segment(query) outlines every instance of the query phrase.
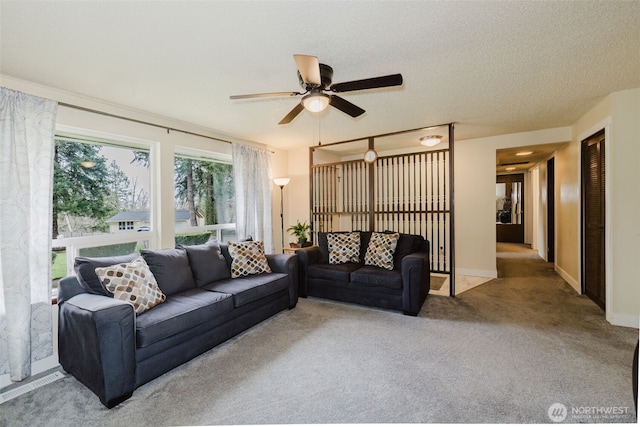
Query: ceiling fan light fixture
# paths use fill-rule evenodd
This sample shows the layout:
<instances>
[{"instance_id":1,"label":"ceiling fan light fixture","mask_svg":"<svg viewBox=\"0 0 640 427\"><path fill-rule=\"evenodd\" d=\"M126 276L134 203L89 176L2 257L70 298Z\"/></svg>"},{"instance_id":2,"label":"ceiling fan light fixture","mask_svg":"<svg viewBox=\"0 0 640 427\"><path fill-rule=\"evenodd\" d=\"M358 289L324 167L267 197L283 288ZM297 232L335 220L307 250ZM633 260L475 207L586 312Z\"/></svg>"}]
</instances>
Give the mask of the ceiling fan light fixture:
<instances>
[{"instance_id":1,"label":"ceiling fan light fixture","mask_svg":"<svg viewBox=\"0 0 640 427\"><path fill-rule=\"evenodd\" d=\"M84 160L80 162L80 164L81 166L88 169L92 168L96 166L96 162L89 160Z\"/></svg>"},{"instance_id":2,"label":"ceiling fan light fixture","mask_svg":"<svg viewBox=\"0 0 640 427\"><path fill-rule=\"evenodd\" d=\"M420 143L425 146L430 147L432 147L440 143L442 139L442 135L429 135L420 138Z\"/></svg>"},{"instance_id":3,"label":"ceiling fan light fixture","mask_svg":"<svg viewBox=\"0 0 640 427\"><path fill-rule=\"evenodd\" d=\"M311 112L321 112L329 105L330 97L324 93L316 92L312 92L302 98L302 103L305 109Z\"/></svg>"}]
</instances>

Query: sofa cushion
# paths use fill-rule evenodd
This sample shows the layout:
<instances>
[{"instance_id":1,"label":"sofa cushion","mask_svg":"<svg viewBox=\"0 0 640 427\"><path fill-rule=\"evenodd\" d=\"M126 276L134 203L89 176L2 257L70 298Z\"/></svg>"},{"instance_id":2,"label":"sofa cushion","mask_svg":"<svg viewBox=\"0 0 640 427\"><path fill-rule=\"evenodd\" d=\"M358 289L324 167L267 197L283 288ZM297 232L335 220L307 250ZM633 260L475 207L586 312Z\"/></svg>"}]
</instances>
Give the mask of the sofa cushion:
<instances>
[{"instance_id":1,"label":"sofa cushion","mask_svg":"<svg viewBox=\"0 0 640 427\"><path fill-rule=\"evenodd\" d=\"M208 321L233 310L233 299L231 295L223 293L209 291L198 288L194 288L169 296L165 302L138 316L136 320L136 341L137 347L144 347Z\"/></svg>"},{"instance_id":2,"label":"sofa cushion","mask_svg":"<svg viewBox=\"0 0 640 427\"><path fill-rule=\"evenodd\" d=\"M216 281L201 287L204 289L233 295L235 307L239 307L287 288L289 286L288 275L281 273L265 273L263 274L253 275L249 277L242 277Z\"/></svg>"},{"instance_id":3,"label":"sofa cushion","mask_svg":"<svg viewBox=\"0 0 640 427\"><path fill-rule=\"evenodd\" d=\"M178 246L178 248L186 250L196 286L201 286L217 280L226 279L230 277L230 271L226 261L221 252L219 243L213 239L204 244L187 246Z\"/></svg>"},{"instance_id":4,"label":"sofa cushion","mask_svg":"<svg viewBox=\"0 0 640 427\"><path fill-rule=\"evenodd\" d=\"M373 266L364 266L351 273L350 278L351 282L361 285L367 285L392 289L402 289L402 278L401 273L397 270L389 270Z\"/></svg>"},{"instance_id":5,"label":"sofa cushion","mask_svg":"<svg viewBox=\"0 0 640 427\"><path fill-rule=\"evenodd\" d=\"M317 263L309 266L307 270L307 274L309 278L323 279L333 281L337 283L349 283L351 273L361 267L359 264L349 263L335 265L323 263Z\"/></svg>"},{"instance_id":6,"label":"sofa cushion","mask_svg":"<svg viewBox=\"0 0 640 427\"><path fill-rule=\"evenodd\" d=\"M394 269L400 269L402 259L406 256L412 253L416 252L420 250L424 241L423 237L419 235L404 234L400 234L399 237L394 256Z\"/></svg>"},{"instance_id":7,"label":"sofa cushion","mask_svg":"<svg viewBox=\"0 0 640 427\"><path fill-rule=\"evenodd\" d=\"M232 257L231 270L231 277L234 278L256 274L265 273L270 273L271 271L264 252L264 245L262 241L249 241L245 242L228 242L229 253Z\"/></svg>"},{"instance_id":8,"label":"sofa cushion","mask_svg":"<svg viewBox=\"0 0 640 427\"><path fill-rule=\"evenodd\" d=\"M76 257L74 261L74 268L79 284L89 293L112 297L114 295L106 289L96 274L95 269L101 267L106 267L122 263L128 263L132 261L140 255L137 253L132 253L127 255L104 257Z\"/></svg>"},{"instance_id":9,"label":"sofa cushion","mask_svg":"<svg viewBox=\"0 0 640 427\"><path fill-rule=\"evenodd\" d=\"M167 296L196 287L186 250L182 249L173 249L151 250L142 249L141 253L154 276L160 288Z\"/></svg>"},{"instance_id":10,"label":"sofa cushion","mask_svg":"<svg viewBox=\"0 0 640 427\"><path fill-rule=\"evenodd\" d=\"M349 262L356 263L360 262L360 232L352 232L350 233L331 233L327 234L328 249L329 255L329 264L341 264Z\"/></svg>"},{"instance_id":11,"label":"sofa cushion","mask_svg":"<svg viewBox=\"0 0 640 427\"><path fill-rule=\"evenodd\" d=\"M375 266L389 270L394 269L394 255L399 236L399 233L380 233L374 232L371 237L365 255L364 264L367 265Z\"/></svg>"},{"instance_id":12,"label":"sofa cushion","mask_svg":"<svg viewBox=\"0 0 640 427\"><path fill-rule=\"evenodd\" d=\"M100 267L95 269L96 274L99 278L104 286L114 295L114 298L127 302L133 305L135 312L138 315L165 301L166 297L159 288L154 277L146 263L142 257L138 257L129 263L122 263L107 267Z\"/></svg>"}]
</instances>

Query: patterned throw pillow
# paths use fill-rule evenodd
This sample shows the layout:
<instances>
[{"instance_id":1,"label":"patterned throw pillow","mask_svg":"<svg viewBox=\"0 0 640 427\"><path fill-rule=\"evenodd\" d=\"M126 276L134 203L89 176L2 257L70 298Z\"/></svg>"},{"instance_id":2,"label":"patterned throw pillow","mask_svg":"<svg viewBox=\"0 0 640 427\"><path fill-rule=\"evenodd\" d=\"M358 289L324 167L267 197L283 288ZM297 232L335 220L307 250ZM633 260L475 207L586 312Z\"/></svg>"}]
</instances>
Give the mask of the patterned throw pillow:
<instances>
[{"instance_id":1,"label":"patterned throw pillow","mask_svg":"<svg viewBox=\"0 0 640 427\"><path fill-rule=\"evenodd\" d=\"M137 315L142 313L159 304L166 300L166 296L160 289L154 277L145 261L141 256L128 263L117 264L112 266L95 269L96 274L104 286L113 294L115 298L132 304Z\"/></svg>"},{"instance_id":2,"label":"patterned throw pillow","mask_svg":"<svg viewBox=\"0 0 640 427\"><path fill-rule=\"evenodd\" d=\"M262 241L247 241L245 242L228 242L229 253L232 259L231 266L231 277L234 278L255 274L264 273L271 273L264 251L264 245Z\"/></svg>"},{"instance_id":3,"label":"patterned throw pillow","mask_svg":"<svg viewBox=\"0 0 640 427\"><path fill-rule=\"evenodd\" d=\"M377 266L388 270L392 270L394 265L394 260L393 256L399 239L399 233L381 233L373 232L365 255L365 265Z\"/></svg>"},{"instance_id":4,"label":"patterned throw pillow","mask_svg":"<svg viewBox=\"0 0 640 427\"><path fill-rule=\"evenodd\" d=\"M360 233L355 232L353 233L331 233L327 234L328 249L329 255L329 264L341 264L349 262L358 263L360 262Z\"/></svg>"}]
</instances>

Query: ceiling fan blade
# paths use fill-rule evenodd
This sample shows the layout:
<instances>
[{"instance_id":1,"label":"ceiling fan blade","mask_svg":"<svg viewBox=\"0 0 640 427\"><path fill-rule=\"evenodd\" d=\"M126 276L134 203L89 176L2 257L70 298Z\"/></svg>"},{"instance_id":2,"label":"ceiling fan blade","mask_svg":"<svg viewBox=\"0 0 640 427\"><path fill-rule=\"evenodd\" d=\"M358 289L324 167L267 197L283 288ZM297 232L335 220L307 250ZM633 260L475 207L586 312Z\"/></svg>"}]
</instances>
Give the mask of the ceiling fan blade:
<instances>
[{"instance_id":1,"label":"ceiling fan blade","mask_svg":"<svg viewBox=\"0 0 640 427\"><path fill-rule=\"evenodd\" d=\"M234 95L229 98L233 100L240 99L260 98L267 97L276 97L291 96L302 95L302 93L296 92L275 92L271 93L248 94L244 95Z\"/></svg>"},{"instance_id":2,"label":"ceiling fan blade","mask_svg":"<svg viewBox=\"0 0 640 427\"><path fill-rule=\"evenodd\" d=\"M330 104L334 107L353 117L357 117L364 113L365 110L340 97L336 95L331 95Z\"/></svg>"},{"instance_id":3,"label":"ceiling fan blade","mask_svg":"<svg viewBox=\"0 0 640 427\"><path fill-rule=\"evenodd\" d=\"M302 103L298 103L278 124L281 125L290 123L303 109L304 111L304 107Z\"/></svg>"},{"instance_id":4,"label":"ceiling fan blade","mask_svg":"<svg viewBox=\"0 0 640 427\"><path fill-rule=\"evenodd\" d=\"M372 78L357 80L335 84L331 86L330 90L334 92L343 92L378 88L402 85L403 79L401 74L390 75Z\"/></svg>"},{"instance_id":5,"label":"ceiling fan blade","mask_svg":"<svg viewBox=\"0 0 640 427\"><path fill-rule=\"evenodd\" d=\"M302 78L305 83L315 85L321 85L321 79L319 62L317 57L308 55L294 54L294 59L296 63L298 69Z\"/></svg>"}]
</instances>

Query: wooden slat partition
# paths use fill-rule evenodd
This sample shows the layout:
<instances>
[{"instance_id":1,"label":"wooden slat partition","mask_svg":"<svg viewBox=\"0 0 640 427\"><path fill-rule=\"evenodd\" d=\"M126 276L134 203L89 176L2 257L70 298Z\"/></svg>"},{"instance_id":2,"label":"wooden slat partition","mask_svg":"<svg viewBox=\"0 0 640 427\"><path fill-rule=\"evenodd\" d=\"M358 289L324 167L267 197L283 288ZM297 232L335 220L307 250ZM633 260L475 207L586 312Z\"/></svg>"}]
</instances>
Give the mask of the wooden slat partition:
<instances>
[{"instance_id":1,"label":"wooden slat partition","mask_svg":"<svg viewBox=\"0 0 640 427\"><path fill-rule=\"evenodd\" d=\"M314 231L361 230L394 231L421 235L431 242L432 272L450 273L450 264L447 256L450 244L449 227L450 216L449 155L448 149L427 152L381 157L371 166L360 160L328 164L311 165L313 190L312 225ZM373 173L373 189L369 184L369 173Z\"/></svg>"}]
</instances>

